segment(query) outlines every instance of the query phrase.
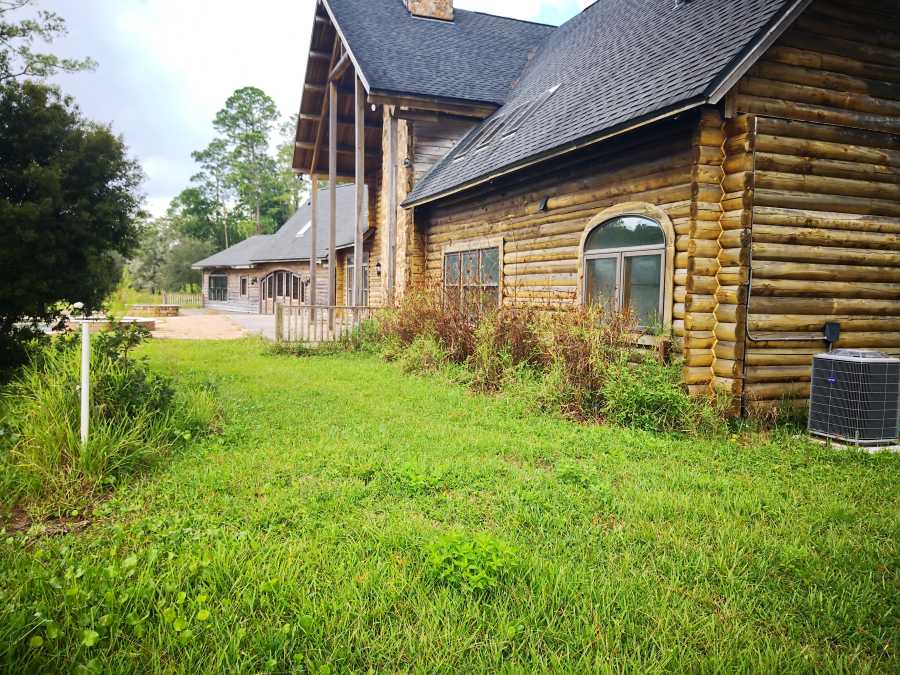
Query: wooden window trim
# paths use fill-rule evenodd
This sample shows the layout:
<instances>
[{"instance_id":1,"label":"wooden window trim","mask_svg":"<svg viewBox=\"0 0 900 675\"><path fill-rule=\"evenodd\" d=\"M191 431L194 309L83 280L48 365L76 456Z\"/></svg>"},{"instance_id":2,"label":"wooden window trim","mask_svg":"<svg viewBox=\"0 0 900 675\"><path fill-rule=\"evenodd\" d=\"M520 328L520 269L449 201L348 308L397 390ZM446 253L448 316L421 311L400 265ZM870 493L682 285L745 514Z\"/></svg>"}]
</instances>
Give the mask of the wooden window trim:
<instances>
[{"instance_id":1,"label":"wooden window trim","mask_svg":"<svg viewBox=\"0 0 900 675\"><path fill-rule=\"evenodd\" d=\"M493 248L498 248L498 308L503 306L504 302L505 275L504 270L504 237L491 237L489 238L478 238L453 241L443 247L441 251L441 263L440 280L443 288L446 265L445 259L448 254Z\"/></svg>"},{"instance_id":2,"label":"wooden window trim","mask_svg":"<svg viewBox=\"0 0 900 675\"><path fill-rule=\"evenodd\" d=\"M605 209L593 217L584 228L580 241L578 257L578 276L576 288L576 302L582 305L586 303L585 292L586 285L585 272L585 244L592 231L601 224L621 216L639 216L654 220L662 229L665 240L663 288L663 306L662 323L666 330L671 329L673 311L675 259L675 231L673 223L666 212L652 204L641 202L625 202Z\"/></svg>"},{"instance_id":3,"label":"wooden window trim","mask_svg":"<svg viewBox=\"0 0 900 675\"><path fill-rule=\"evenodd\" d=\"M451 242L441 249L441 287L444 287L444 275L446 268L446 259L448 253L464 253L468 251L479 251L489 248L497 248L497 307L503 307L504 280L506 276L503 271L503 237L480 237L475 239L463 239Z\"/></svg>"}]
</instances>

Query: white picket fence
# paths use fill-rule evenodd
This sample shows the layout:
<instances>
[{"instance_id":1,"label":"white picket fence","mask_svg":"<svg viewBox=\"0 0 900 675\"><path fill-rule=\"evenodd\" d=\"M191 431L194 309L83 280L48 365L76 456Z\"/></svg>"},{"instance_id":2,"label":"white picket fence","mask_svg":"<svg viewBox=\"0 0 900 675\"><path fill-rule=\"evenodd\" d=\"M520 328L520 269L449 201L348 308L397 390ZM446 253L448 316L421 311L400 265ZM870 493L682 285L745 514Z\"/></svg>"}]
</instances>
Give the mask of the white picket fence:
<instances>
[{"instance_id":1,"label":"white picket fence","mask_svg":"<svg viewBox=\"0 0 900 675\"><path fill-rule=\"evenodd\" d=\"M202 294L163 292L163 300L162 304L167 304L178 305L182 307L202 307L204 303Z\"/></svg>"},{"instance_id":2,"label":"white picket fence","mask_svg":"<svg viewBox=\"0 0 900 675\"><path fill-rule=\"evenodd\" d=\"M276 323L275 330L276 342L299 342L315 344L340 340L353 334L363 322L372 316L372 308L364 306L289 305L278 303L276 307L275 317Z\"/></svg>"}]
</instances>

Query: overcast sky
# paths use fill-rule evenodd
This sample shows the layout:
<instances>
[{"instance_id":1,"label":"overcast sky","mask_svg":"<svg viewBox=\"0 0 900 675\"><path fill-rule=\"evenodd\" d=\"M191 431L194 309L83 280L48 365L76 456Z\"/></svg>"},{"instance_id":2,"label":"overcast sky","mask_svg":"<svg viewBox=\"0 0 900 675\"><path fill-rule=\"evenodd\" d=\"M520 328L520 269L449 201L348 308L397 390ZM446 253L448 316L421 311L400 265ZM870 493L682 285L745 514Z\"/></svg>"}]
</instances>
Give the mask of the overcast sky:
<instances>
[{"instance_id":1,"label":"overcast sky","mask_svg":"<svg viewBox=\"0 0 900 675\"><path fill-rule=\"evenodd\" d=\"M189 153L206 146L213 134L211 120L234 89L253 84L273 97L283 115L298 111L315 0L117 0L36 0L39 7L56 11L68 21L69 35L54 44L53 52L65 56L94 58L99 64L97 71L57 77L56 82L76 99L86 116L111 125L115 133L123 135L132 153L142 164L147 177L144 187L147 208L156 215L162 215L170 199L187 186L196 169ZM556 24L566 21L588 4L588 0L456 0L455 7Z\"/></svg>"}]
</instances>

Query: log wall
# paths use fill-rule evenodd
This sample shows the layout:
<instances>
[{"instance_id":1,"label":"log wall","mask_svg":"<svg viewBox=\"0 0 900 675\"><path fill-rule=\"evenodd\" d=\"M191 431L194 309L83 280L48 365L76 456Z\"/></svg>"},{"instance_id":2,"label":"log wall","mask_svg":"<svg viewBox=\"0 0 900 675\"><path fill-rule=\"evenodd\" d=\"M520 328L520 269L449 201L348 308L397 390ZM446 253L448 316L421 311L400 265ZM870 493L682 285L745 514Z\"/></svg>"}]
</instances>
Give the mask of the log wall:
<instances>
[{"instance_id":1,"label":"log wall","mask_svg":"<svg viewBox=\"0 0 900 675\"><path fill-rule=\"evenodd\" d=\"M431 278L440 280L443 250L448 246L488 238L503 237L502 283L504 304L572 304L576 302L581 237L590 220L605 208L626 202L641 202L657 206L669 216L679 234L676 241L674 298L683 307L687 298L688 250L697 182L694 170L696 117L690 115L678 121L657 125L654 129L556 160L550 169L545 166L531 169L417 212L417 222L426 234L426 271ZM684 315L672 323L680 339L684 336ZM539 205L547 197L546 211Z\"/></svg>"},{"instance_id":2,"label":"log wall","mask_svg":"<svg viewBox=\"0 0 900 675\"><path fill-rule=\"evenodd\" d=\"M808 397L811 355L823 349L820 333L826 320L842 324L841 347L870 347L900 355L900 136L900 5L882 0L815 1L738 84L732 103L737 114L751 113L752 125L745 137L734 140L751 151L726 159L727 182L744 209L751 208L752 234L749 247L736 260L752 262L744 352L744 398L747 405Z\"/></svg>"}]
</instances>

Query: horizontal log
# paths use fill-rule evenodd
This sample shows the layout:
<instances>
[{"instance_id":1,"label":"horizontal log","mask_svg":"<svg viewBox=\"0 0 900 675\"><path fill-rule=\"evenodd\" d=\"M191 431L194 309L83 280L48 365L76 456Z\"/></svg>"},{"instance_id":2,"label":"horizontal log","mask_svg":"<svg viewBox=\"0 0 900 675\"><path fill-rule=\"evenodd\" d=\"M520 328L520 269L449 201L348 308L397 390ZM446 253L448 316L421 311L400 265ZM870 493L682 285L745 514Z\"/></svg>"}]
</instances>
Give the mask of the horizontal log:
<instances>
[{"instance_id":1,"label":"horizontal log","mask_svg":"<svg viewBox=\"0 0 900 675\"><path fill-rule=\"evenodd\" d=\"M745 325L742 323L717 323L714 330L715 335L718 340L729 342L734 342L743 341L746 333Z\"/></svg>"},{"instance_id":2,"label":"horizontal log","mask_svg":"<svg viewBox=\"0 0 900 675\"><path fill-rule=\"evenodd\" d=\"M801 209L795 209L766 206L755 206L753 210L753 224L781 225L799 227L816 227L864 232L881 232L893 234L900 234L900 218L851 214Z\"/></svg>"},{"instance_id":3,"label":"horizontal log","mask_svg":"<svg viewBox=\"0 0 900 675\"><path fill-rule=\"evenodd\" d=\"M743 342L737 343L720 341L716 343L714 350L714 356L718 359L740 361L744 360L745 349Z\"/></svg>"},{"instance_id":4,"label":"horizontal log","mask_svg":"<svg viewBox=\"0 0 900 675\"><path fill-rule=\"evenodd\" d=\"M808 370L811 366L814 353L821 353L821 350L748 349L745 353L744 358L746 366L800 366L804 367Z\"/></svg>"},{"instance_id":5,"label":"horizontal log","mask_svg":"<svg viewBox=\"0 0 900 675\"><path fill-rule=\"evenodd\" d=\"M688 350L701 350L710 349L713 345L715 341L715 337L712 331L695 331L687 332L684 342L684 348Z\"/></svg>"},{"instance_id":6,"label":"horizontal log","mask_svg":"<svg viewBox=\"0 0 900 675\"><path fill-rule=\"evenodd\" d=\"M717 302L723 304L738 304L745 303L747 299L748 287L745 285L741 286L721 286L716 289L715 296ZM754 288L756 288L757 281L754 281Z\"/></svg>"},{"instance_id":7,"label":"horizontal log","mask_svg":"<svg viewBox=\"0 0 900 675\"><path fill-rule=\"evenodd\" d=\"M780 262L754 259L752 266L754 281L758 278L815 281L861 281L888 282L893 283L900 282L900 269L893 267L857 265L848 265L798 262Z\"/></svg>"},{"instance_id":8,"label":"horizontal log","mask_svg":"<svg viewBox=\"0 0 900 675\"><path fill-rule=\"evenodd\" d=\"M864 95L856 97L863 101L870 98L881 101L885 106L885 114L897 114L889 111L896 110L895 102L900 100L900 85L876 80L817 69L791 65L771 61L761 60L751 70L752 76L768 80L807 86L833 92L847 92L847 99L852 97L851 92Z\"/></svg>"},{"instance_id":9,"label":"horizontal log","mask_svg":"<svg viewBox=\"0 0 900 675\"><path fill-rule=\"evenodd\" d=\"M895 184L900 183L900 168L884 164L876 164L834 159L819 159L802 156L774 153L759 152L756 156L756 169L760 171L768 171L787 174L796 174L829 178L839 178ZM843 191L839 194L850 194Z\"/></svg>"},{"instance_id":10,"label":"horizontal log","mask_svg":"<svg viewBox=\"0 0 900 675\"><path fill-rule=\"evenodd\" d=\"M755 117L757 141L764 136L783 137L787 140L794 139L803 139L845 145L865 147L892 152L900 151L900 139L884 130L870 130L853 127L825 125L812 122L787 118ZM874 163L891 163L891 162L876 162Z\"/></svg>"},{"instance_id":11,"label":"horizontal log","mask_svg":"<svg viewBox=\"0 0 900 675\"><path fill-rule=\"evenodd\" d=\"M769 314L782 313L787 314L888 316L900 316L900 295L889 300L830 298L807 298L761 297L756 295L754 286L754 295L750 298L749 311L754 314Z\"/></svg>"},{"instance_id":12,"label":"horizontal log","mask_svg":"<svg viewBox=\"0 0 900 675\"><path fill-rule=\"evenodd\" d=\"M752 245L752 253L754 261L764 261L815 262L819 264L840 264L900 267L900 254L894 251L880 251L868 249L782 244L758 243L754 241Z\"/></svg>"},{"instance_id":13,"label":"horizontal log","mask_svg":"<svg viewBox=\"0 0 900 675\"><path fill-rule=\"evenodd\" d=\"M808 381L810 377L811 365L787 365L753 366L748 365L745 369L744 373L745 387L746 383L769 382L797 382Z\"/></svg>"},{"instance_id":14,"label":"horizontal log","mask_svg":"<svg viewBox=\"0 0 900 675\"><path fill-rule=\"evenodd\" d=\"M844 167L859 166L861 171L868 167L884 167L895 168L900 166L900 151L886 148L888 146L875 147L830 141L769 135L760 133L756 139L757 159L759 168L765 168L767 157L794 158L793 160L781 159L782 162L805 160L811 163L842 162Z\"/></svg>"},{"instance_id":15,"label":"horizontal log","mask_svg":"<svg viewBox=\"0 0 900 675\"><path fill-rule=\"evenodd\" d=\"M900 83L900 68L893 66L883 66L844 56L780 45L776 45L767 52L765 58L770 61L807 68L847 74L885 82Z\"/></svg>"},{"instance_id":16,"label":"horizontal log","mask_svg":"<svg viewBox=\"0 0 900 675\"><path fill-rule=\"evenodd\" d=\"M695 368L704 367L709 368L712 364L714 360L714 356L711 350L707 349L703 350L688 350L684 357L686 366Z\"/></svg>"},{"instance_id":17,"label":"horizontal log","mask_svg":"<svg viewBox=\"0 0 900 675\"><path fill-rule=\"evenodd\" d=\"M688 314L684 318L685 327L687 331L709 331L713 329L716 323L715 317L710 314L700 313L702 314Z\"/></svg>"},{"instance_id":18,"label":"horizontal log","mask_svg":"<svg viewBox=\"0 0 900 675\"><path fill-rule=\"evenodd\" d=\"M715 259L720 251L720 246L718 241L712 240L695 239L690 241L687 250L690 255L695 257L704 258ZM714 267L713 272L716 271Z\"/></svg>"},{"instance_id":19,"label":"horizontal log","mask_svg":"<svg viewBox=\"0 0 900 675\"><path fill-rule=\"evenodd\" d=\"M712 378L711 385L713 390L722 394L730 394L736 396L740 396L743 388L742 384L742 380L733 378L721 377L717 376Z\"/></svg>"},{"instance_id":20,"label":"horizontal log","mask_svg":"<svg viewBox=\"0 0 900 675\"><path fill-rule=\"evenodd\" d=\"M900 132L900 119L884 115L830 107L742 93L735 97L738 111L758 115L774 116L826 124L841 125L896 133Z\"/></svg>"},{"instance_id":21,"label":"horizontal log","mask_svg":"<svg viewBox=\"0 0 900 675\"><path fill-rule=\"evenodd\" d=\"M691 385L707 383L712 379L712 373L709 367L701 366L703 367L684 367L682 370L682 374L685 384Z\"/></svg>"},{"instance_id":22,"label":"horizontal log","mask_svg":"<svg viewBox=\"0 0 900 675\"><path fill-rule=\"evenodd\" d=\"M817 298L852 298L857 299L896 300L900 297L900 284L894 283L827 281L809 280L795 280L754 278L752 288L754 296L778 296L782 298L808 297ZM737 302L724 292L723 297L728 297L730 301Z\"/></svg>"},{"instance_id":23,"label":"horizontal log","mask_svg":"<svg viewBox=\"0 0 900 675\"><path fill-rule=\"evenodd\" d=\"M686 306L688 311L695 312L712 312L715 308L717 304L716 298L712 295L700 294L692 294L686 298Z\"/></svg>"},{"instance_id":24,"label":"horizontal log","mask_svg":"<svg viewBox=\"0 0 900 675\"><path fill-rule=\"evenodd\" d=\"M889 65L900 62L900 52L895 48L900 40L900 34L894 33L885 34L892 24L879 26L879 29L858 26L853 22L843 20L835 21L833 17L820 15L813 7L813 11L804 13L799 17L794 25L795 29L820 36L828 36L856 43L862 42L870 50L866 53L869 57L881 55ZM858 22L861 12L856 12Z\"/></svg>"},{"instance_id":25,"label":"horizontal log","mask_svg":"<svg viewBox=\"0 0 900 675\"><path fill-rule=\"evenodd\" d=\"M715 360L711 371L718 377L731 378L738 378L742 376L743 362L719 358Z\"/></svg>"},{"instance_id":26,"label":"horizontal log","mask_svg":"<svg viewBox=\"0 0 900 675\"><path fill-rule=\"evenodd\" d=\"M891 251L900 250L900 234L857 232L843 230L819 228L802 228L786 226L755 224L752 231L752 242L820 246L855 247L874 250Z\"/></svg>"},{"instance_id":27,"label":"horizontal log","mask_svg":"<svg viewBox=\"0 0 900 675\"><path fill-rule=\"evenodd\" d=\"M827 322L840 322L842 332L869 332L873 331L890 332L900 331L900 317L885 317L824 314L818 315L796 314L771 314L749 313L747 320L747 324L750 331L754 333L761 332L786 331L802 333L821 331Z\"/></svg>"},{"instance_id":28,"label":"horizontal log","mask_svg":"<svg viewBox=\"0 0 900 675\"><path fill-rule=\"evenodd\" d=\"M746 313L746 309L741 305L718 305L714 311L714 315L717 321L728 323L735 323L742 320Z\"/></svg>"},{"instance_id":29,"label":"horizontal log","mask_svg":"<svg viewBox=\"0 0 900 675\"><path fill-rule=\"evenodd\" d=\"M809 382L775 382L773 383L749 383L744 385L744 394L747 399L751 401L774 400L786 398L809 397L810 386Z\"/></svg>"},{"instance_id":30,"label":"horizontal log","mask_svg":"<svg viewBox=\"0 0 900 675\"><path fill-rule=\"evenodd\" d=\"M839 55L864 61L868 63L879 64L894 67L900 60L897 51L874 46L867 42L863 43L794 29L782 36L781 43L791 47Z\"/></svg>"},{"instance_id":31,"label":"horizontal log","mask_svg":"<svg viewBox=\"0 0 900 675\"><path fill-rule=\"evenodd\" d=\"M900 184L812 175L767 171L757 169L754 175L754 185L758 188L830 195L851 196L879 199L896 200L900 199Z\"/></svg>"}]
</instances>

